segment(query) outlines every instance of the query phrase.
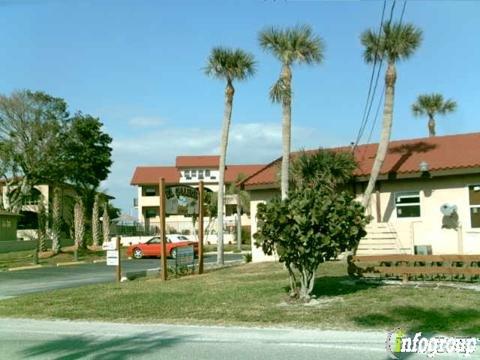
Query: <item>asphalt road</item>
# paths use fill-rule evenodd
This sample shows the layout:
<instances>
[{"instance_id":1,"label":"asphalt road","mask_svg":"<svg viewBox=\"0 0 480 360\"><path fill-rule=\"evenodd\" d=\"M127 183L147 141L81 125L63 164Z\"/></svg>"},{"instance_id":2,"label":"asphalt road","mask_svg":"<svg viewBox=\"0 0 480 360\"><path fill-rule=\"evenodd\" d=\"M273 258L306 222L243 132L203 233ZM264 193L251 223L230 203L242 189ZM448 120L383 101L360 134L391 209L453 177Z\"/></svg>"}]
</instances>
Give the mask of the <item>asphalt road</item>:
<instances>
[{"instance_id":1,"label":"asphalt road","mask_svg":"<svg viewBox=\"0 0 480 360\"><path fill-rule=\"evenodd\" d=\"M56 289L74 287L97 283L115 281L115 267L108 266L104 263L87 264L59 267L47 267L36 269L26 270L22 270L11 272L0 272L0 299L18 296L24 294ZM160 259L143 259L141 260L127 260L122 262L122 273L138 271L160 267ZM225 261L242 261L242 255L240 254L225 254ZM214 264L216 261L216 255L205 255L205 264Z\"/></svg>"},{"instance_id":2,"label":"asphalt road","mask_svg":"<svg viewBox=\"0 0 480 360\"><path fill-rule=\"evenodd\" d=\"M156 359L195 360L204 359L213 360L260 359L264 360L327 359L331 360L346 359L389 359L385 349L386 332L327 331L284 328L256 328L189 326L173 325L140 325L116 323L56 321L17 319L0 319L0 346L2 358L7 359L116 359ZM462 355L437 355L437 359L463 359ZM413 354L407 359L427 359L426 354ZM480 353L474 353L469 359L480 359Z\"/></svg>"}]
</instances>

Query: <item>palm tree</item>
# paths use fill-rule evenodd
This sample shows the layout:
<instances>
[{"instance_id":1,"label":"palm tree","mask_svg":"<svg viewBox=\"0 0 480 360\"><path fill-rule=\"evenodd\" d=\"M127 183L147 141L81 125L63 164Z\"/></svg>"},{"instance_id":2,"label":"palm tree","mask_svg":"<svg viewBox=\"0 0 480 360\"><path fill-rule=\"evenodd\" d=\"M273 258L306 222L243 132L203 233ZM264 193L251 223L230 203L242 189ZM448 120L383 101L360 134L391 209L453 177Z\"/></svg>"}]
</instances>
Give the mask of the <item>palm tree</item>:
<instances>
[{"instance_id":1,"label":"palm tree","mask_svg":"<svg viewBox=\"0 0 480 360\"><path fill-rule=\"evenodd\" d=\"M241 216L242 212L249 213L250 200L250 196L248 192L244 190L242 190L238 184L247 177L244 173L239 173L234 182L232 182L227 190L227 194L235 197L237 219L236 223L237 237L237 248L240 252L242 249L242 229Z\"/></svg>"},{"instance_id":2,"label":"palm tree","mask_svg":"<svg viewBox=\"0 0 480 360\"><path fill-rule=\"evenodd\" d=\"M301 64L311 64L320 63L323 59L324 48L323 41L318 36L314 35L312 30L309 26L305 25L286 29L270 28L260 32L259 37L260 46L265 50L273 54L282 64L281 72L278 80L272 87L270 91L270 97L273 102L282 104L283 119L282 122L282 153L281 176L281 193L282 199L286 199L288 192L288 187L289 163L291 144L291 123L292 75L292 65L296 63Z\"/></svg>"},{"instance_id":3,"label":"palm tree","mask_svg":"<svg viewBox=\"0 0 480 360\"><path fill-rule=\"evenodd\" d=\"M431 137L436 135L435 125L436 125L435 119L435 115L438 114L444 115L451 112L455 111L457 107L457 103L453 99L448 99L444 100L443 95L436 93L428 94L419 95L416 102L412 106L412 111L415 116L427 115L429 119L428 124L429 136Z\"/></svg>"},{"instance_id":4,"label":"palm tree","mask_svg":"<svg viewBox=\"0 0 480 360\"><path fill-rule=\"evenodd\" d=\"M207 65L204 72L209 76L226 81L225 96L225 104L222 131L220 147L220 152L218 188L218 210L217 221L218 225L217 250L217 264L224 265L223 242L223 228L224 206L224 184L226 155L228 143L228 138L232 112L233 100L235 90L233 84L234 80L244 80L254 75L255 71L255 61L253 55L240 49L230 49L219 47L215 47L212 51L207 61Z\"/></svg>"},{"instance_id":5,"label":"palm tree","mask_svg":"<svg viewBox=\"0 0 480 360\"><path fill-rule=\"evenodd\" d=\"M100 220L99 222L100 214L100 194L96 193L94 197L94 202L92 212L92 222L91 226L92 230L92 244L95 249L99 246L100 242L101 233Z\"/></svg>"},{"instance_id":6,"label":"palm tree","mask_svg":"<svg viewBox=\"0 0 480 360\"><path fill-rule=\"evenodd\" d=\"M362 202L363 206L367 208L377 179L385 159L390 140L393 117L394 93L397 74L396 71L396 62L410 57L420 45L422 38L422 31L411 24L405 24L388 22L382 25L382 30L379 34L375 30L371 29L364 32L361 37L361 42L365 48L364 53L364 60L368 63L372 63L384 59L387 63L387 67L385 77L385 95L382 130L379 144L369 180Z\"/></svg>"},{"instance_id":7,"label":"palm tree","mask_svg":"<svg viewBox=\"0 0 480 360\"><path fill-rule=\"evenodd\" d=\"M53 190L52 213L51 240L52 238L52 250L55 255L60 251L60 243L61 229L62 215L61 210L62 192L60 186L55 186Z\"/></svg>"}]
</instances>

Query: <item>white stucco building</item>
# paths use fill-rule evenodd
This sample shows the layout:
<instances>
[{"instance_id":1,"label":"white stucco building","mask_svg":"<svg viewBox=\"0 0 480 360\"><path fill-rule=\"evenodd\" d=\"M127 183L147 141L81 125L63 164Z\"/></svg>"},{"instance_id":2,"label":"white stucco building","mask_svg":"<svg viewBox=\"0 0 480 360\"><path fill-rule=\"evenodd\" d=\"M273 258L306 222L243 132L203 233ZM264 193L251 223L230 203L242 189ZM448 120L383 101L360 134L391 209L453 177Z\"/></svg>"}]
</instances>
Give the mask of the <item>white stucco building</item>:
<instances>
[{"instance_id":1,"label":"white stucco building","mask_svg":"<svg viewBox=\"0 0 480 360\"><path fill-rule=\"evenodd\" d=\"M480 254L480 133L454 135L404 140L391 142L368 212L375 218L367 229L368 235L361 241L358 254L426 253L441 254ZM279 166L281 162L281 157L243 181L243 187L251 193L251 225L252 235L257 231L256 217L257 205L279 194ZM378 144L359 145L355 150L354 154L358 164L352 189L360 200L366 186L375 156ZM266 257L261 250L255 247L252 240L252 253L254 261L273 260L275 257ZM335 151L351 151L350 147L331 149Z\"/></svg>"}]
</instances>

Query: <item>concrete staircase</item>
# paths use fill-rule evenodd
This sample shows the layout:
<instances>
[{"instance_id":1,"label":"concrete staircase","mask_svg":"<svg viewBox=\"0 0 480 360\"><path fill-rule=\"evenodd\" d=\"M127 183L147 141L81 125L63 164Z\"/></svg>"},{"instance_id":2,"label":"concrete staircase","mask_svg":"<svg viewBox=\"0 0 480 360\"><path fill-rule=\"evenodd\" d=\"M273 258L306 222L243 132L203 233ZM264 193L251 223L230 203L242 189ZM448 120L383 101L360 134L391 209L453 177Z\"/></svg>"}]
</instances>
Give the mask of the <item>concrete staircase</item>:
<instances>
[{"instance_id":1,"label":"concrete staircase","mask_svg":"<svg viewBox=\"0 0 480 360\"><path fill-rule=\"evenodd\" d=\"M373 223L366 226L367 235L360 240L356 255L360 256L365 255L374 255L397 254L407 254L409 253L408 249L402 249L398 239L398 235L392 224L386 223Z\"/></svg>"}]
</instances>

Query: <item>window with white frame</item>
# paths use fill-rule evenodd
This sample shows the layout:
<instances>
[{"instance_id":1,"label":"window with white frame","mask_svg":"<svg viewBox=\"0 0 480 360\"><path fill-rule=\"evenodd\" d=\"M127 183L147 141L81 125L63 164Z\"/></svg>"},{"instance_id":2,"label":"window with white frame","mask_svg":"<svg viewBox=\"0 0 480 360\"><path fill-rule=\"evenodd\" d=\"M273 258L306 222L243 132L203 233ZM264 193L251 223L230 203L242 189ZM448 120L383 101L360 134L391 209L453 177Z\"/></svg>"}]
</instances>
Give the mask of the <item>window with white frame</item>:
<instances>
[{"instance_id":1,"label":"window with white frame","mask_svg":"<svg viewBox=\"0 0 480 360\"><path fill-rule=\"evenodd\" d=\"M186 179L190 179L191 178L190 175L190 170L185 170L184 172L184 176Z\"/></svg>"},{"instance_id":2,"label":"window with white frame","mask_svg":"<svg viewBox=\"0 0 480 360\"><path fill-rule=\"evenodd\" d=\"M198 179L204 179L204 170L198 170Z\"/></svg>"},{"instance_id":3,"label":"window with white frame","mask_svg":"<svg viewBox=\"0 0 480 360\"><path fill-rule=\"evenodd\" d=\"M157 191L155 186L144 186L143 189L143 195L146 196L157 196Z\"/></svg>"},{"instance_id":4,"label":"window with white frame","mask_svg":"<svg viewBox=\"0 0 480 360\"><path fill-rule=\"evenodd\" d=\"M191 177L194 178L197 176L197 170L191 170Z\"/></svg>"},{"instance_id":5,"label":"window with white frame","mask_svg":"<svg viewBox=\"0 0 480 360\"><path fill-rule=\"evenodd\" d=\"M419 217L421 216L420 197L420 191L409 191L407 192L399 192L395 194L395 202L397 218L402 218Z\"/></svg>"},{"instance_id":6,"label":"window with white frame","mask_svg":"<svg viewBox=\"0 0 480 360\"><path fill-rule=\"evenodd\" d=\"M469 198L470 214L470 218L471 228L480 228L480 184L476 184L478 185L470 185L469 188Z\"/></svg>"},{"instance_id":7,"label":"window with white frame","mask_svg":"<svg viewBox=\"0 0 480 360\"><path fill-rule=\"evenodd\" d=\"M206 170L205 171L205 177L210 177L210 170L208 169Z\"/></svg>"}]
</instances>

